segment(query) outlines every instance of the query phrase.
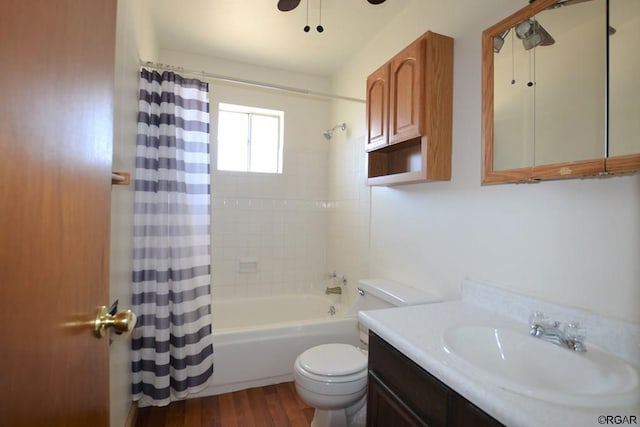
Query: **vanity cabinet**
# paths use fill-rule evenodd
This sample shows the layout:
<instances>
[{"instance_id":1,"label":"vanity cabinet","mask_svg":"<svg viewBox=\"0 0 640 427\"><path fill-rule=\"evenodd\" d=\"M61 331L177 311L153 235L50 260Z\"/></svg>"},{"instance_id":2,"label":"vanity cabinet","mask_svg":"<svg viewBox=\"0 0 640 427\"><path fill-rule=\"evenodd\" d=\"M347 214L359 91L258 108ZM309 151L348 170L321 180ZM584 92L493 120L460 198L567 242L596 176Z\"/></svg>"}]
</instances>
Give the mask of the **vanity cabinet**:
<instances>
[{"instance_id":1,"label":"vanity cabinet","mask_svg":"<svg viewBox=\"0 0 640 427\"><path fill-rule=\"evenodd\" d=\"M369 373L367 411L367 427L392 426L468 427L495 427L503 425L497 421L416 364L377 335L370 330L369 339Z\"/></svg>"},{"instance_id":2,"label":"vanity cabinet","mask_svg":"<svg viewBox=\"0 0 640 427\"><path fill-rule=\"evenodd\" d=\"M405 48L367 78L366 99L368 170L368 185L389 185L434 180L451 180L451 153L453 86L453 39L429 31Z\"/></svg>"}]
</instances>

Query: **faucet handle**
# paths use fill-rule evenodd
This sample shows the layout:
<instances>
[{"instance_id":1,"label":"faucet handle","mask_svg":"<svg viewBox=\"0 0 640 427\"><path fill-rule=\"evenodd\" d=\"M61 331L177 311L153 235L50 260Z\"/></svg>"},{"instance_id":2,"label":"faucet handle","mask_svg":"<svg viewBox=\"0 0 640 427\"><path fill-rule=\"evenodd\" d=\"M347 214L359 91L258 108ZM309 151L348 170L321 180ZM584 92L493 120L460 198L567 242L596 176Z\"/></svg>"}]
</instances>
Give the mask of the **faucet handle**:
<instances>
[{"instance_id":1,"label":"faucet handle","mask_svg":"<svg viewBox=\"0 0 640 427\"><path fill-rule=\"evenodd\" d=\"M536 311L530 315L529 318L529 323L530 327L547 325L552 323L550 319L545 316L543 312L539 311Z\"/></svg>"},{"instance_id":2,"label":"faucet handle","mask_svg":"<svg viewBox=\"0 0 640 427\"><path fill-rule=\"evenodd\" d=\"M565 325L564 332L565 338L569 347L573 350L577 352L585 352L586 348L584 344L587 335L586 328L582 328L576 321L568 323L570 324Z\"/></svg>"},{"instance_id":3,"label":"faucet handle","mask_svg":"<svg viewBox=\"0 0 640 427\"><path fill-rule=\"evenodd\" d=\"M536 311L529 316L529 323L531 327L535 326L552 327L556 328L560 326L560 321L552 320L544 315L544 313L540 311Z\"/></svg>"},{"instance_id":4,"label":"faucet handle","mask_svg":"<svg viewBox=\"0 0 640 427\"><path fill-rule=\"evenodd\" d=\"M529 331L530 335L537 336L541 334L541 325L544 321L545 318L543 313L539 311L535 311L534 313L530 314L529 319L529 323L530 329Z\"/></svg>"},{"instance_id":5,"label":"faucet handle","mask_svg":"<svg viewBox=\"0 0 640 427\"><path fill-rule=\"evenodd\" d=\"M582 343L586 340L587 333L586 328L582 328L579 323L574 321L567 324L564 329L565 337L569 340Z\"/></svg>"},{"instance_id":6,"label":"faucet handle","mask_svg":"<svg viewBox=\"0 0 640 427\"><path fill-rule=\"evenodd\" d=\"M530 335L537 336L544 335L545 329L552 328L558 328L561 322L552 320L548 318L540 311L537 311L529 316L529 323L530 329L529 331Z\"/></svg>"}]
</instances>

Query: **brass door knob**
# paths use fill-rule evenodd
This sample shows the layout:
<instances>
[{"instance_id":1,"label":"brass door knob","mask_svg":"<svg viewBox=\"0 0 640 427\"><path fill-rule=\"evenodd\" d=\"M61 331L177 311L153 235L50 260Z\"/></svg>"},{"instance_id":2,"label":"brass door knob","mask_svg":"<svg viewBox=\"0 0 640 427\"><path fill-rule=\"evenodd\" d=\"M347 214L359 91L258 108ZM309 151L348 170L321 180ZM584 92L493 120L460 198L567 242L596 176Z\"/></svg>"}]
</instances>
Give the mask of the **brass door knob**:
<instances>
[{"instance_id":1,"label":"brass door knob","mask_svg":"<svg viewBox=\"0 0 640 427\"><path fill-rule=\"evenodd\" d=\"M136 322L136 315L131 310L121 311L113 315L109 314L107 306L101 306L97 308L96 317L93 323L94 334L100 338L104 336L108 327L112 327L119 332L128 333L132 331Z\"/></svg>"}]
</instances>

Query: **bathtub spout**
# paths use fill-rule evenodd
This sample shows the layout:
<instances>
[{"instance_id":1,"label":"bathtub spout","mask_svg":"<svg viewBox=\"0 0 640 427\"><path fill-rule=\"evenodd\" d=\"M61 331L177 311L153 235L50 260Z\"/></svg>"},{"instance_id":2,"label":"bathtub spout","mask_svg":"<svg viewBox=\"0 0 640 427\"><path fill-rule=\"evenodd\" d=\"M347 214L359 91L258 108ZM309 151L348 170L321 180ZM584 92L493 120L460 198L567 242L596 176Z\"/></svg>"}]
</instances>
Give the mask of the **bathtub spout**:
<instances>
[{"instance_id":1,"label":"bathtub spout","mask_svg":"<svg viewBox=\"0 0 640 427\"><path fill-rule=\"evenodd\" d=\"M325 292L325 294L342 294L342 288L339 286L335 286L337 287L326 287Z\"/></svg>"}]
</instances>

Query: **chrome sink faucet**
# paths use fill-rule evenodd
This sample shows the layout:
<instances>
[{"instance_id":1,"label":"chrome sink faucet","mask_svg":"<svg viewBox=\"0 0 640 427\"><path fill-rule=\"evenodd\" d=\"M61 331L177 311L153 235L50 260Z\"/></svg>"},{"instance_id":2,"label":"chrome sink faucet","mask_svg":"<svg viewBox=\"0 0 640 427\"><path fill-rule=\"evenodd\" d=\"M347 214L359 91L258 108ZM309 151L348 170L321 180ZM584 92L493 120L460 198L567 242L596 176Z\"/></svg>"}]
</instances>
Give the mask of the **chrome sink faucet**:
<instances>
[{"instance_id":1,"label":"chrome sink faucet","mask_svg":"<svg viewBox=\"0 0 640 427\"><path fill-rule=\"evenodd\" d=\"M537 311L529 316L529 321L530 329L529 331L530 335L577 352L585 352L586 348L584 344L586 337L586 330L580 326L577 322L571 322L563 326L560 322L546 318L542 312Z\"/></svg>"}]
</instances>

